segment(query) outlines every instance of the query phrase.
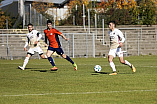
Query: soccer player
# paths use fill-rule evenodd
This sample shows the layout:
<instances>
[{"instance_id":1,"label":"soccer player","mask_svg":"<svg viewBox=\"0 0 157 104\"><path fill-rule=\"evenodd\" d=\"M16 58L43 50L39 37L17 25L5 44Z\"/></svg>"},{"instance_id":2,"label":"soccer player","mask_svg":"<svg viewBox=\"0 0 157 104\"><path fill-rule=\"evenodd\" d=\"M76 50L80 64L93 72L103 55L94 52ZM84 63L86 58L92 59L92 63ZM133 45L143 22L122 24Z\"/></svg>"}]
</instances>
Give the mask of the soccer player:
<instances>
[{"instance_id":1,"label":"soccer player","mask_svg":"<svg viewBox=\"0 0 157 104\"><path fill-rule=\"evenodd\" d=\"M130 63L126 60L123 59L123 52L121 48L125 39L123 35L123 34L119 29L115 28L115 23L114 21L110 21L109 23L109 27L110 31L109 30L110 44L110 48L108 56L108 59L111 69L112 67L113 73L108 74L111 75L117 75L116 69L115 67L115 63L114 65L113 60L116 56L116 55L118 56L121 63L127 65L131 68L133 72L136 72L136 68Z\"/></svg>"},{"instance_id":2,"label":"soccer player","mask_svg":"<svg viewBox=\"0 0 157 104\"><path fill-rule=\"evenodd\" d=\"M53 67L52 66L51 71L57 71L58 69L55 64L54 61L54 59L50 56L55 52L61 56L72 64L75 70L76 71L77 71L77 67L76 63L73 62L69 56L65 55L61 47L60 40L59 42L59 37L57 36L60 36L67 41L69 40L59 31L54 28L52 28L52 21L50 20L47 21L47 26L48 28L44 30L45 36L45 45L47 48L47 37L49 41L49 44L47 52L47 56L49 61Z\"/></svg>"},{"instance_id":3,"label":"soccer player","mask_svg":"<svg viewBox=\"0 0 157 104\"><path fill-rule=\"evenodd\" d=\"M42 37L42 36L37 30L33 30L33 24L29 23L31 24L28 24L28 28L29 32L27 35L27 42L26 42L24 47L24 51L28 52L27 53L27 55L23 63L23 66L18 66L19 69L24 70L25 70L25 68L31 56L34 55L34 52L38 52L38 54L39 54L41 58L46 59L47 57L48 56L44 55L42 49L41 49L39 41ZM27 51L27 48L25 47L27 47L30 42L30 49Z\"/></svg>"}]
</instances>

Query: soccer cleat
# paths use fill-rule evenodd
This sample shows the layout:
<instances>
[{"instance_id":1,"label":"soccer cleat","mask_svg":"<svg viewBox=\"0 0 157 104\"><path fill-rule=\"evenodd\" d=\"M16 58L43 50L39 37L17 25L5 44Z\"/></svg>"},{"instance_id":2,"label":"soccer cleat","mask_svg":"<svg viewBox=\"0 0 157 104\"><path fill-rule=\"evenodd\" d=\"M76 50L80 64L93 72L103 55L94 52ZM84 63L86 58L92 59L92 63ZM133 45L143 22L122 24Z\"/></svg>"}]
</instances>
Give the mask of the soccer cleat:
<instances>
[{"instance_id":1,"label":"soccer cleat","mask_svg":"<svg viewBox=\"0 0 157 104\"><path fill-rule=\"evenodd\" d=\"M77 71L77 66L75 62L73 65L75 71Z\"/></svg>"},{"instance_id":2,"label":"soccer cleat","mask_svg":"<svg viewBox=\"0 0 157 104\"><path fill-rule=\"evenodd\" d=\"M55 65L54 67L49 70L53 71L57 71L58 69Z\"/></svg>"},{"instance_id":3,"label":"soccer cleat","mask_svg":"<svg viewBox=\"0 0 157 104\"><path fill-rule=\"evenodd\" d=\"M108 74L110 75L117 75L119 73L114 72L112 73Z\"/></svg>"},{"instance_id":4,"label":"soccer cleat","mask_svg":"<svg viewBox=\"0 0 157 104\"><path fill-rule=\"evenodd\" d=\"M135 72L136 72L136 68L132 65L131 64L132 71Z\"/></svg>"},{"instance_id":5,"label":"soccer cleat","mask_svg":"<svg viewBox=\"0 0 157 104\"><path fill-rule=\"evenodd\" d=\"M19 69L24 70L25 70L25 68L21 66L18 66Z\"/></svg>"}]
</instances>

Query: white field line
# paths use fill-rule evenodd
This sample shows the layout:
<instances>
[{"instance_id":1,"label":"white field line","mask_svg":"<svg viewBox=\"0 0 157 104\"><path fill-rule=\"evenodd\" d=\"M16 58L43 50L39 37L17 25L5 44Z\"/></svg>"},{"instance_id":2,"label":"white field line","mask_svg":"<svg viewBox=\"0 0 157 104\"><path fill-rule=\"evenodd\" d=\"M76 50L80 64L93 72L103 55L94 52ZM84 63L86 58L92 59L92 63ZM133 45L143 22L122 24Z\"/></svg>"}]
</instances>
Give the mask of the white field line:
<instances>
[{"instance_id":1,"label":"white field line","mask_svg":"<svg viewBox=\"0 0 157 104\"><path fill-rule=\"evenodd\" d=\"M142 65L138 66L140 65L135 65L135 67L157 67L157 66L144 66ZM76 64L78 65L85 66L89 66L93 65L94 66L93 64ZM42 64L32 63L28 63L31 65L37 65L42 66L40 65L44 65L46 64ZM17 65L21 65L22 63L10 63L16 65L17 64ZM65 66L70 64L59 64L59 63L56 65L62 65ZM9 63L0 63L0 65L3 64L7 65L5 64L11 64ZM115 65L118 66L127 66L125 65ZM110 66L108 65L100 65L103 66ZM49 65L50 65L50 64L49 63ZM17 67L18 67L19 66L17 66Z\"/></svg>"},{"instance_id":2,"label":"white field line","mask_svg":"<svg viewBox=\"0 0 157 104\"><path fill-rule=\"evenodd\" d=\"M19 96L35 96L48 95L75 95L88 94L99 94L112 93L123 93L136 92L152 92L157 91L157 89L151 89L147 90L135 90L121 91L111 91L97 92L81 92L67 93L48 93L34 94L25 94L13 95L0 95L0 97L10 97L13 96L12 97L16 96L14 97Z\"/></svg>"}]
</instances>

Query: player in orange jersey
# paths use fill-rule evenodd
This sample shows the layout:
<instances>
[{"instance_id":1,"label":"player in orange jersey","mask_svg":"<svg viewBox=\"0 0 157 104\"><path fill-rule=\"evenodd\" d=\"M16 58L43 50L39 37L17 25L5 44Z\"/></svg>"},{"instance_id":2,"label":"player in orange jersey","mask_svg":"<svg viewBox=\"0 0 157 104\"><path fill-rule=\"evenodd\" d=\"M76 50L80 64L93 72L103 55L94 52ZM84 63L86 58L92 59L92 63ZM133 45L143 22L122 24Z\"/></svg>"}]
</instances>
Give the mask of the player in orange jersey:
<instances>
[{"instance_id":1,"label":"player in orange jersey","mask_svg":"<svg viewBox=\"0 0 157 104\"><path fill-rule=\"evenodd\" d=\"M46 42L45 46L47 47L47 39L49 40L49 44L47 52L47 56L49 61L53 67L52 69L51 67L51 71L57 71L58 69L55 64L53 58L50 56L55 52L61 56L65 59L69 61L71 63L72 63L73 66L76 72L77 68L77 67L76 63L73 62L69 56L65 55L61 47L60 40L59 42L59 37L57 36L63 36L61 37L67 41L69 40L59 31L54 28L52 28L52 21L48 20L47 22L47 26L48 28L44 30L45 36L45 44Z\"/></svg>"}]
</instances>

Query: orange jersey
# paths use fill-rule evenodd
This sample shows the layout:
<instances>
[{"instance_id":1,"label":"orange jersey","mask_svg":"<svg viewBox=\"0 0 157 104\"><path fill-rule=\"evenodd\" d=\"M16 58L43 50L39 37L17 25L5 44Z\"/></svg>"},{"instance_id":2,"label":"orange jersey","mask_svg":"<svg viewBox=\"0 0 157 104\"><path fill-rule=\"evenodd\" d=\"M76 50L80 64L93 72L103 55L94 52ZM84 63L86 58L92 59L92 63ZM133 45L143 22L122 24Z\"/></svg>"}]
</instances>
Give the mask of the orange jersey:
<instances>
[{"instance_id":1,"label":"orange jersey","mask_svg":"<svg viewBox=\"0 0 157 104\"><path fill-rule=\"evenodd\" d=\"M59 32L59 31L53 28L52 28L49 30L45 29L44 32L45 33L45 43L47 43L47 41L46 41L48 37L48 40L49 40L49 45L50 47L57 48L61 47L61 46L58 35L61 35L63 33ZM47 38L46 38L47 37Z\"/></svg>"}]
</instances>

